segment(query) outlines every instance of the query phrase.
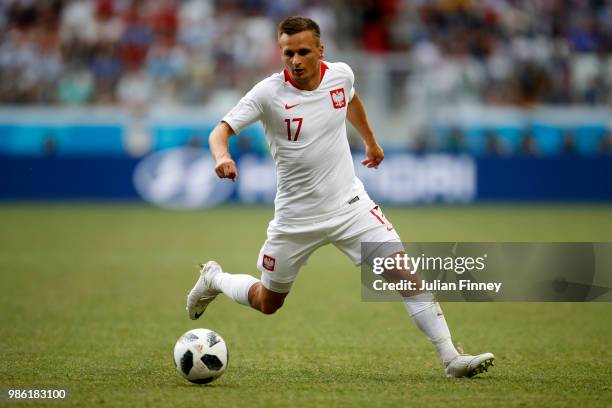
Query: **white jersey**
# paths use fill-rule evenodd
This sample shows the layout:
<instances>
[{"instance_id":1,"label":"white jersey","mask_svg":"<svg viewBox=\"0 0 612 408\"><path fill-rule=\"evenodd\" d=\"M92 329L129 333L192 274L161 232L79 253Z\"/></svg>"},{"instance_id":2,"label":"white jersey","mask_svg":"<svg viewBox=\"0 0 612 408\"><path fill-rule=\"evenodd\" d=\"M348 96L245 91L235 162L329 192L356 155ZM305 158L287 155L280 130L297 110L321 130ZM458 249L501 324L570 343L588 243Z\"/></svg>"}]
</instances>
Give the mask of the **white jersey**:
<instances>
[{"instance_id":1,"label":"white jersey","mask_svg":"<svg viewBox=\"0 0 612 408\"><path fill-rule=\"evenodd\" d=\"M321 62L321 82L318 88L312 91L300 90L293 84L287 70L275 74L256 84L223 119L236 133L258 120L262 122L273 159L276 163L277 177L277 192L275 202L275 218L282 222L295 222L325 219L339 210L351 199L364 192L363 185L356 176L347 138L345 121L348 104L354 95L354 75L348 64Z\"/></svg>"}]
</instances>

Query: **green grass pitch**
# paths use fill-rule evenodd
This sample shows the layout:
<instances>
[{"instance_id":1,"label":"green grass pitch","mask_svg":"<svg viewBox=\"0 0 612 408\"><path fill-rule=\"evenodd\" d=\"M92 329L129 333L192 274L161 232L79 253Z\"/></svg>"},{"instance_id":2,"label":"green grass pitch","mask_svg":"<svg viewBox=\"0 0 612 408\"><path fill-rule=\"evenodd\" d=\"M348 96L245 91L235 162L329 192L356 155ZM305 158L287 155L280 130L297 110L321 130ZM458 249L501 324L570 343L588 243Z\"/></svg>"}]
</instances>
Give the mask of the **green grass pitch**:
<instances>
[{"instance_id":1,"label":"green grass pitch","mask_svg":"<svg viewBox=\"0 0 612 408\"><path fill-rule=\"evenodd\" d=\"M334 247L321 248L302 271L283 309L267 317L222 297L211 305L202 321L189 321L184 310L185 295L197 276L197 263L215 258L227 271L256 274L255 261L273 209L234 207L187 213L169 212L138 205L30 205L0 205L0 388L68 388L70 401L51 406L163 406L167 407L376 406L611 406L612 400L612 303L550 303L442 304L455 339L468 353L491 351L497 355L496 366L486 374L473 379L447 380L429 343L418 331L399 303L361 303L358 269ZM405 241L612 241L612 206L476 206L472 207L437 207L387 208L386 213ZM175 372L171 352L178 335L195 327L211 328L224 336L230 350L230 365L224 376L208 386L191 385Z\"/></svg>"}]
</instances>

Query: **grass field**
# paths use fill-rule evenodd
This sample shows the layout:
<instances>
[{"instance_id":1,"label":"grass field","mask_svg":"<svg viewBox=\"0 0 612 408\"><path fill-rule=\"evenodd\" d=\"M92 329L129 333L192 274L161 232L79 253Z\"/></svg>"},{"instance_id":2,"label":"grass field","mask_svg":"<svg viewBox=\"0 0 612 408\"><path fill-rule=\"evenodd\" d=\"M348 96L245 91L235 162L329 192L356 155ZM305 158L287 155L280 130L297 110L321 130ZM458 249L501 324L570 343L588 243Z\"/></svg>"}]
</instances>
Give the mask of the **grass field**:
<instances>
[{"instance_id":1,"label":"grass field","mask_svg":"<svg viewBox=\"0 0 612 408\"><path fill-rule=\"evenodd\" d=\"M486 375L469 380L446 380L428 341L418 332L400 304L360 302L359 270L331 246L318 251L302 271L284 308L272 316L262 316L223 297L214 303L203 321L191 322L184 312L185 295L197 275L196 263L214 258L228 271L255 274L255 262L273 209L235 207L188 213L169 212L136 205L0 205L0 388L68 388L71 405L196 407L347 406L612 406L612 303L545 303L443 304L455 341L461 342L467 352L495 352L498 364ZM612 207L584 206L488 206L480 207L390 208L385 212L406 241L612 241ZM209 386L190 385L177 374L171 360L174 343L181 333L198 326L217 330L227 341L231 356L228 372Z\"/></svg>"}]
</instances>

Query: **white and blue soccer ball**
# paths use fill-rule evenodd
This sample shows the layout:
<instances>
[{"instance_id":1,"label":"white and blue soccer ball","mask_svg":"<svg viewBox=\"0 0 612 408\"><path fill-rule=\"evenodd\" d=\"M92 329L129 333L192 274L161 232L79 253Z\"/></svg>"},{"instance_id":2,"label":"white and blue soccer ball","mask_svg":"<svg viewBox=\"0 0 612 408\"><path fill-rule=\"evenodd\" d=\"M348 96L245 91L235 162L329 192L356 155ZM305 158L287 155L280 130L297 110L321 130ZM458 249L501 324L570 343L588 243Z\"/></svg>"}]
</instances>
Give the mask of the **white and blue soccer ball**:
<instances>
[{"instance_id":1,"label":"white and blue soccer ball","mask_svg":"<svg viewBox=\"0 0 612 408\"><path fill-rule=\"evenodd\" d=\"M177 370L184 378L193 383L200 384L206 384L211 382L223 374L227 367L228 363L228 350L225 341L215 332L210 329L199 328L188 331L179 338L174 349L174 359Z\"/></svg>"}]
</instances>

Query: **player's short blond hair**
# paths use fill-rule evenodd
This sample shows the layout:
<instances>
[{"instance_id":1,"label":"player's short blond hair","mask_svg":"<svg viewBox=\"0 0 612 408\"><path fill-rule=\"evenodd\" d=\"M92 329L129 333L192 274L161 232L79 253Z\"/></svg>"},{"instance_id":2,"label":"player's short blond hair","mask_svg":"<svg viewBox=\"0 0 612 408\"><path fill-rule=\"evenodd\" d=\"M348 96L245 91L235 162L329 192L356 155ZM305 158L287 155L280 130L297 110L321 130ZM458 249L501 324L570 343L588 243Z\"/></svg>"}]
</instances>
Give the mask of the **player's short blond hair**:
<instances>
[{"instance_id":1,"label":"player's short blond hair","mask_svg":"<svg viewBox=\"0 0 612 408\"><path fill-rule=\"evenodd\" d=\"M320 40L320 34L321 36L319 25L313 20L309 18L300 16L291 16L284 19L278 26L277 32L279 37L283 34L291 35L310 30L315 34L317 40Z\"/></svg>"}]
</instances>

